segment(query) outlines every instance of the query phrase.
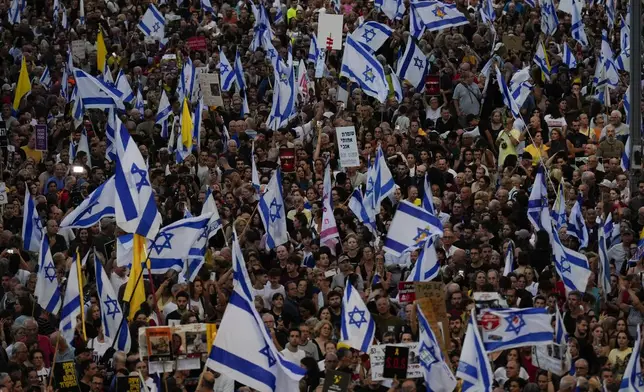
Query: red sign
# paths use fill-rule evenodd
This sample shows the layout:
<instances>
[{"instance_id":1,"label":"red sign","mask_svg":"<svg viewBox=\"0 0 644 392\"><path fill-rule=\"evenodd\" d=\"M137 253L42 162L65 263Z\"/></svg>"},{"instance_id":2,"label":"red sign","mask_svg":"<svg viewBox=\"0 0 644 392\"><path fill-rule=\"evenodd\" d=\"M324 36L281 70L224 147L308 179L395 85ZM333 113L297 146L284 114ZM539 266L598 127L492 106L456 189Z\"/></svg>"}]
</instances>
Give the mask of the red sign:
<instances>
[{"instance_id":1,"label":"red sign","mask_svg":"<svg viewBox=\"0 0 644 392\"><path fill-rule=\"evenodd\" d=\"M334 41L332 37L327 37L326 41L326 45L327 51L331 51L331 50L333 46L333 41Z\"/></svg>"},{"instance_id":2,"label":"red sign","mask_svg":"<svg viewBox=\"0 0 644 392\"><path fill-rule=\"evenodd\" d=\"M495 329L499 327L500 323L500 318L497 316L491 313L484 313L481 318L479 323L484 330L489 331L495 330Z\"/></svg>"},{"instance_id":3,"label":"red sign","mask_svg":"<svg viewBox=\"0 0 644 392\"><path fill-rule=\"evenodd\" d=\"M207 42L205 37L192 37L187 39L186 43L187 47L191 50L202 51L206 51L207 49Z\"/></svg>"},{"instance_id":4,"label":"red sign","mask_svg":"<svg viewBox=\"0 0 644 392\"><path fill-rule=\"evenodd\" d=\"M399 298L399 304L409 304L415 302L415 297L414 282L398 282Z\"/></svg>"}]
</instances>

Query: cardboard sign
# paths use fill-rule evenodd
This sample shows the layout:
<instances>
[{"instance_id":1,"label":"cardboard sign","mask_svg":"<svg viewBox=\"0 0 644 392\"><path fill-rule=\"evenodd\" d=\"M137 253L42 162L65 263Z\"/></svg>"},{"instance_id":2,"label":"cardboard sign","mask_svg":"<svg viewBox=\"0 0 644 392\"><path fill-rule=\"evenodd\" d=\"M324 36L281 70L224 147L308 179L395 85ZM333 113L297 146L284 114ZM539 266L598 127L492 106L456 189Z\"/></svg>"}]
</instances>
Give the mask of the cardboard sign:
<instances>
[{"instance_id":1,"label":"cardboard sign","mask_svg":"<svg viewBox=\"0 0 644 392\"><path fill-rule=\"evenodd\" d=\"M120 376L116 378L116 392L141 392L141 382L139 376Z\"/></svg>"},{"instance_id":2,"label":"cardboard sign","mask_svg":"<svg viewBox=\"0 0 644 392\"><path fill-rule=\"evenodd\" d=\"M80 389L79 382L77 377L75 361L67 361L63 362L59 362L55 363L54 368L54 381L55 379L54 388L55 390L63 392L76 392Z\"/></svg>"},{"instance_id":3,"label":"cardboard sign","mask_svg":"<svg viewBox=\"0 0 644 392\"><path fill-rule=\"evenodd\" d=\"M317 40L319 47L327 48L327 38L332 42L331 49L336 50L341 50L343 39L342 33L343 21L343 15L339 15L320 13L318 21L318 29Z\"/></svg>"},{"instance_id":4,"label":"cardboard sign","mask_svg":"<svg viewBox=\"0 0 644 392\"><path fill-rule=\"evenodd\" d=\"M348 391L349 385L351 381L351 376L350 374L333 370L328 370L325 375L325 379L322 391L325 392L344 392Z\"/></svg>"},{"instance_id":5,"label":"cardboard sign","mask_svg":"<svg viewBox=\"0 0 644 392\"><path fill-rule=\"evenodd\" d=\"M198 78L200 89L203 95L203 101L206 106L223 106L223 101L220 82L219 75L214 73L203 73L198 75Z\"/></svg>"},{"instance_id":6,"label":"cardboard sign","mask_svg":"<svg viewBox=\"0 0 644 392\"><path fill-rule=\"evenodd\" d=\"M72 42L72 55L74 60L79 60L77 61L85 60L86 57L85 40L75 40L73 41Z\"/></svg>"},{"instance_id":7,"label":"cardboard sign","mask_svg":"<svg viewBox=\"0 0 644 392\"><path fill-rule=\"evenodd\" d=\"M565 375L569 370L571 366L571 357L569 353L567 345L559 345L554 343L550 345L534 346L532 348L532 360L534 365L539 368L550 372L559 376Z\"/></svg>"},{"instance_id":8,"label":"cardboard sign","mask_svg":"<svg viewBox=\"0 0 644 392\"><path fill-rule=\"evenodd\" d=\"M383 373L383 377L388 378L392 378L403 379L407 378L407 373L409 354L409 348L407 347L385 346L385 357Z\"/></svg>"},{"instance_id":9,"label":"cardboard sign","mask_svg":"<svg viewBox=\"0 0 644 392\"><path fill-rule=\"evenodd\" d=\"M414 302L416 298L416 294L414 290L414 282L404 282L402 281L398 283L399 297L399 302L401 305L405 304L409 304Z\"/></svg>"},{"instance_id":10,"label":"cardboard sign","mask_svg":"<svg viewBox=\"0 0 644 392\"><path fill-rule=\"evenodd\" d=\"M42 151L48 151L48 129L47 125L43 124L37 124L35 127L35 135L36 139L35 144L35 150Z\"/></svg>"},{"instance_id":11,"label":"cardboard sign","mask_svg":"<svg viewBox=\"0 0 644 392\"><path fill-rule=\"evenodd\" d=\"M504 35L502 39L503 44L507 47L508 50L519 51L523 50L523 40L518 36L508 35Z\"/></svg>"},{"instance_id":12,"label":"cardboard sign","mask_svg":"<svg viewBox=\"0 0 644 392\"><path fill-rule=\"evenodd\" d=\"M404 343L392 345L372 345L369 350L369 356L371 367L372 380L377 381L385 380L383 373L384 372L385 358L385 350L387 346L404 347L408 349L407 371L406 378L423 378L423 372L420 363L420 359L418 351L419 345L418 341L412 343Z\"/></svg>"},{"instance_id":13,"label":"cardboard sign","mask_svg":"<svg viewBox=\"0 0 644 392\"><path fill-rule=\"evenodd\" d=\"M199 98L202 95L201 90L202 92L201 86L199 82L200 78L200 76L207 73L208 71L208 67L196 67L194 70L194 78L193 89L191 97L191 102L197 102Z\"/></svg>"},{"instance_id":14,"label":"cardboard sign","mask_svg":"<svg viewBox=\"0 0 644 392\"><path fill-rule=\"evenodd\" d=\"M207 42L205 37L191 37L186 40L186 46L191 50L202 51L206 51L207 49Z\"/></svg>"},{"instance_id":15,"label":"cardboard sign","mask_svg":"<svg viewBox=\"0 0 644 392\"><path fill-rule=\"evenodd\" d=\"M347 127L340 127L336 128L336 134L338 141L338 146L340 162L343 168L354 167L358 167L360 164L356 136L356 131L354 126Z\"/></svg>"},{"instance_id":16,"label":"cardboard sign","mask_svg":"<svg viewBox=\"0 0 644 392\"><path fill-rule=\"evenodd\" d=\"M279 158L281 163L281 167L282 171L286 173L290 173L295 171L295 150L296 149L292 148L283 147L279 149Z\"/></svg>"}]
</instances>

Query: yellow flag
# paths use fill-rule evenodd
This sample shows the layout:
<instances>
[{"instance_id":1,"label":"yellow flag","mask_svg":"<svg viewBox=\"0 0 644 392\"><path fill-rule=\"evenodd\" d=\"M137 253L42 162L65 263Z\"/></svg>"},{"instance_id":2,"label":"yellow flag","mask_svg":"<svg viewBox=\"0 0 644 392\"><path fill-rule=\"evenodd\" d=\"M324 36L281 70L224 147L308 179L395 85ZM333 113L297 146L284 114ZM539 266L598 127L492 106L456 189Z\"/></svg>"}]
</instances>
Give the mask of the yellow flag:
<instances>
[{"instance_id":1,"label":"yellow flag","mask_svg":"<svg viewBox=\"0 0 644 392\"><path fill-rule=\"evenodd\" d=\"M129 303L129 311L128 320L132 321L136 312L140 309L142 303L146 301L145 288L143 277L143 262L145 262L147 257L145 245L146 238L138 234L133 234L133 260L129 278L126 287L123 300Z\"/></svg>"},{"instance_id":2,"label":"yellow flag","mask_svg":"<svg viewBox=\"0 0 644 392\"><path fill-rule=\"evenodd\" d=\"M102 31L100 27L97 36L97 67L100 72L104 74L106 63L107 53L107 49L104 40Z\"/></svg>"},{"instance_id":3,"label":"yellow flag","mask_svg":"<svg viewBox=\"0 0 644 392\"><path fill-rule=\"evenodd\" d=\"M193 130L193 124L186 97L184 99L182 112L181 119L181 138L183 147L187 149L190 153L192 150L192 144L193 136L192 138Z\"/></svg>"},{"instance_id":4,"label":"yellow flag","mask_svg":"<svg viewBox=\"0 0 644 392\"><path fill-rule=\"evenodd\" d=\"M14 99L13 106L14 111L18 111L21 101L23 97L30 93L31 89L31 85L27 69L26 60L24 56L22 58L21 70L19 76L18 82L16 88Z\"/></svg>"},{"instance_id":5,"label":"yellow flag","mask_svg":"<svg viewBox=\"0 0 644 392\"><path fill-rule=\"evenodd\" d=\"M211 348L216 336L217 332L217 328L216 324L212 323L206 323L206 332L207 340L208 352L210 353Z\"/></svg>"}]
</instances>

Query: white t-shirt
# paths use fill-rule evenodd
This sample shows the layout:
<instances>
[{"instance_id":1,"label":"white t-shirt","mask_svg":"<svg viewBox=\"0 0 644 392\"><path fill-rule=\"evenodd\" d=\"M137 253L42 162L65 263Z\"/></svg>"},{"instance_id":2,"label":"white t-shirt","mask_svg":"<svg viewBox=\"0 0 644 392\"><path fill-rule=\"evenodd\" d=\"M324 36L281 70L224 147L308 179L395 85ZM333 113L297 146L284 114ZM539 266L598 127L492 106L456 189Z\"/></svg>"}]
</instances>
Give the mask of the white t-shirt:
<instances>
[{"instance_id":1,"label":"white t-shirt","mask_svg":"<svg viewBox=\"0 0 644 392\"><path fill-rule=\"evenodd\" d=\"M38 379L39 378L42 384L46 386L47 385L50 372L50 369L45 367L41 368L43 369L37 370Z\"/></svg>"},{"instance_id":2,"label":"white t-shirt","mask_svg":"<svg viewBox=\"0 0 644 392\"><path fill-rule=\"evenodd\" d=\"M93 349L93 361L96 363L100 363L101 360L106 351L112 346L112 341L109 337L105 336L103 342L98 341L98 338L94 338L89 341L87 347Z\"/></svg>"},{"instance_id":3,"label":"white t-shirt","mask_svg":"<svg viewBox=\"0 0 644 392\"><path fill-rule=\"evenodd\" d=\"M215 378L214 386L213 388L213 392L234 392L234 380L233 380L225 375L220 373L219 377Z\"/></svg>"},{"instance_id":4,"label":"white t-shirt","mask_svg":"<svg viewBox=\"0 0 644 392\"><path fill-rule=\"evenodd\" d=\"M197 307L199 311L198 314L199 320L204 320L205 316L205 310L203 305L201 302L201 301L190 299L190 308L194 307L193 306Z\"/></svg>"},{"instance_id":5,"label":"white t-shirt","mask_svg":"<svg viewBox=\"0 0 644 392\"><path fill-rule=\"evenodd\" d=\"M306 354L303 350L299 349L295 352L290 351L288 348L283 349L281 352L285 358L295 364L299 365L301 360L306 356Z\"/></svg>"}]
</instances>

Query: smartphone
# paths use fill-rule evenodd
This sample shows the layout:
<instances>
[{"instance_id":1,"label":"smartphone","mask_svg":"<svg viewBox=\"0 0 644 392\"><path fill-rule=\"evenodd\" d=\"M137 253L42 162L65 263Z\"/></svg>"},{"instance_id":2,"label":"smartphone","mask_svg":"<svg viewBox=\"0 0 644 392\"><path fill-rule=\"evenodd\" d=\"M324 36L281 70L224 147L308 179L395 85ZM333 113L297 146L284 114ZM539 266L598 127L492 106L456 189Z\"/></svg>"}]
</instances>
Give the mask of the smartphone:
<instances>
[{"instance_id":1,"label":"smartphone","mask_svg":"<svg viewBox=\"0 0 644 392\"><path fill-rule=\"evenodd\" d=\"M211 272L210 276L210 280L214 282L218 281L217 280L216 277L216 272Z\"/></svg>"},{"instance_id":2,"label":"smartphone","mask_svg":"<svg viewBox=\"0 0 644 392\"><path fill-rule=\"evenodd\" d=\"M8 249L7 252L9 254L14 254L15 253L13 249Z\"/></svg>"}]
</instances>

